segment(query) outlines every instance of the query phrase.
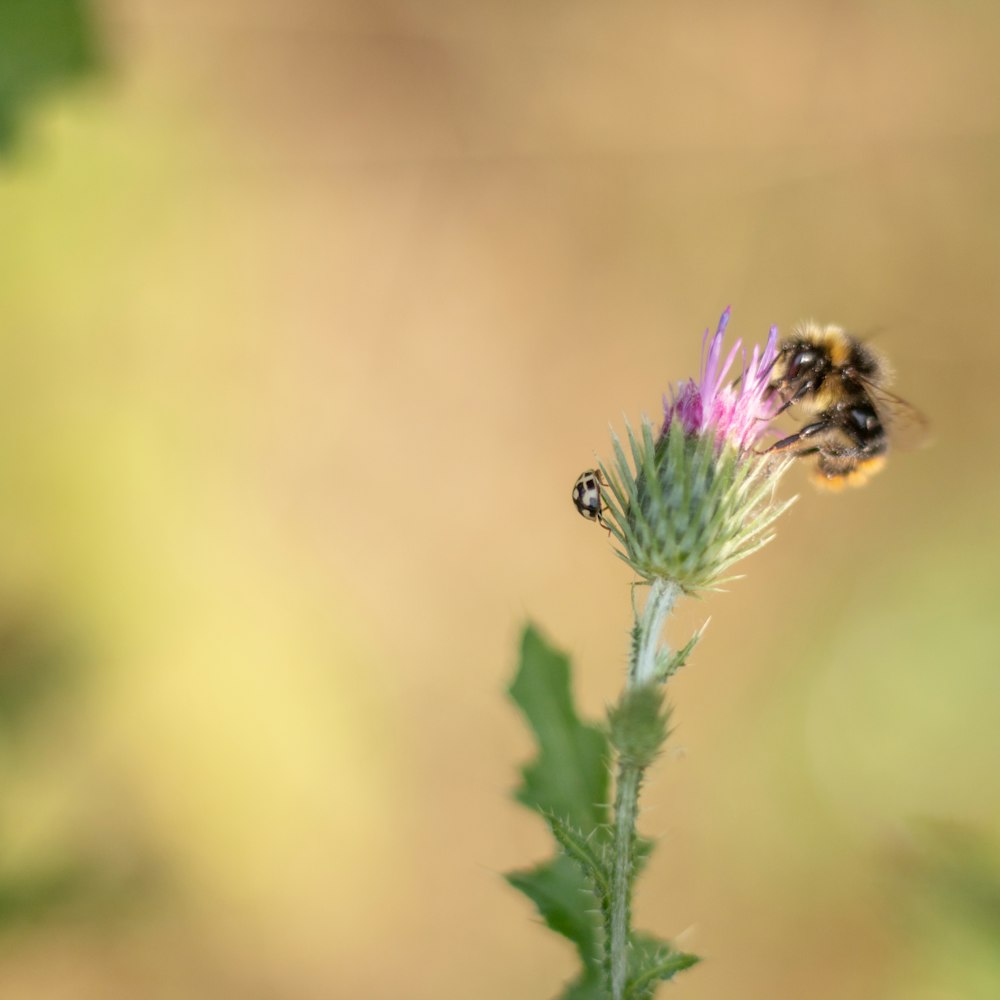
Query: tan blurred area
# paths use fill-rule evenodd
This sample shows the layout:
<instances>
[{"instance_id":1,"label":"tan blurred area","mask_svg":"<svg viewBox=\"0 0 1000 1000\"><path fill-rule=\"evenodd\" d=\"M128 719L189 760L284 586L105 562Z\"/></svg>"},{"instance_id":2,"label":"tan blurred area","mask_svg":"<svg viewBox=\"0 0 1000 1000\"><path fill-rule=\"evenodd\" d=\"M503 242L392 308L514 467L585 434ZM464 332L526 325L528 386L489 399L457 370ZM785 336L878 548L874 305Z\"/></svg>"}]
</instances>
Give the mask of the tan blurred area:
<instances>
[{"instance_id":1,"label":"tan blurred area","mask_svg":"<svg viewBox=\"0 0 1000 1000\"><path fill-rule=\"evenodd\" d=\"M538 1000L556 995L575 958L499 876L550 851L541 823L509 799L531 741L505 695L522 623L530 617L574 657L579 703L595 718L620 688L629 619L629 576L600 531L576 515L569 498L575 475L609 452L608 424L656 411L670 382L697 373L702 334L731 303L733 333L754 342L809 316L869 335L894 361L898 390L931 418L932 446L898 454L865 490L821 496L797 468L783 487L802 496L729 592L687 602L667 628L676 643L713 617L697 655L672 684L675 734L648 787L641 826L661 844L637 895L637 921L708 959L662 991L683 1000L958 1000L1000 996L1000 673L997 378L1000 301L1000 12L987 4L530 3L108 0L94 8L108 55L103 75L47 99L0 179L0 664L58 663L52 689L15 735L0 739L0 874L14 877L82 856L100 872L98 898L0 926L0 993L13 1000L299 998Z\"/></svg>"}]
</instances>

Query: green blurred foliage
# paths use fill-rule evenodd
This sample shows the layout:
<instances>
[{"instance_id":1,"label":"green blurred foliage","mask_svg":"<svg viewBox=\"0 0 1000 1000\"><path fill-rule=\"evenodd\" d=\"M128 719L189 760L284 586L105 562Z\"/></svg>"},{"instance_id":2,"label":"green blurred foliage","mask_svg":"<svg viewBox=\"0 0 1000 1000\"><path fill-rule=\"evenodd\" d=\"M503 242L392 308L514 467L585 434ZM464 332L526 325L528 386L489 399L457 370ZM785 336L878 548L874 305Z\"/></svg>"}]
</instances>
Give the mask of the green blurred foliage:
<instances>
[{"instance_id":1,"label":"green blurred foliage","mask_svg":"<svg viewBox=\"0 0 1000 1000\"><path fill-rule=\"evenodd\" d=\"M0 154L7 154L13 149L25 119L35 104L50 90L79 79L94 71L99 63L99 45L90 9L84 0L3 0L0 4Z\"/></svg>"},{"instance_id":2,"label":"green blurred foliage","mask_svg":"<svg viewBox=\"0 0 1000 1000\"><path fill-rule=\"evenodd\" d=\"M80 677L70 668L74 652L68 639L64 639L42 619L35 615L9 615L0 625L0 746L17 740L45 708L46 704Z\"/></svg>"},{"instance_id":3,"label":"green blurred foliage","mask_svg":"<svg viewBox=\"0 0 1000 1000\"><path fill-rule=\"evenodd\" d=\"M66 765L56 748L66 738L71 745L76 737L74 721L85 711L82 683L86 668L83 647L44 613L9 612L0 622L0 779L6 791L0 806L0 933L61 918L77 917L91 921L101 916L112 916L126 904L137 901L149 887L152 870L144 849L117 843L118 855L111 857L71 820L72 806L57 812L54 822L64 829L36 832L40 847L22 844L11 851L11 841L24 840L21 826L35 827L35 821L27 819L33 809L23 799L46 794L51 786L63 784L58 772ZM11 795L17 787L29 794Z\"/></svg>"},{"instance_id":4,"label":"green blurred foliage","mask_svg":"<svg viewBox=\"0 0 1000 1000\"><path fill-rule=\"evenodd\" d=\"M70 667L71 647L57 639L55 631L38 615L10 614L0 625L0 774L7 778L27 761L29 766L34 752L30 745L23 756L18 755L18 747L27 742L47 708L58 702L72 673ZM0 931L29 922L41 921L85 893L91 870L88 864L50 859L38 871L0 870ZM17 821L6 808L0 816L0 846L4 841L4 827Z\"/></svg>"},{"instance_id":5,"label":"green blurred foliage","mask_svg":"<svg viewBox=\"0 0 1000 1000\"><path fill-rule=\"evenodd\" d=\"M906 878L906 884L918 898L914 905L930 904L929 908L938 914L945 913L957 923L966 926L974 934L981 934L992 948L1000 938L1000 847L995 838L973 828L939 821L915 826L909 851L904 856L900 868Z\"/></svg>"},{"instance_id":6,"label":"green blurred foliage","mask_svg":"<svg viewBox=\"0 0 1000 1000\"><path fill-rule=\"evenodd\" d=\"M733 796L745 788L768 799L771 813L758 812L741 832L757 842L752 856L776 858L768 886L785 910L795 909L807 885L837 937L837 919L850 923L859 911L884 938L884 996L909 1000L991 998L1000 995L1000 796L994 773L1000 754L1000 731L995 724L998 686L994 578L998 539L981 531L996 503L995 486L958 502L944 538L928 538L915 545L909 528L880 527L878 553L849 584L842 573L832 574L815 588L824 614L787 626L778 658L780 679L747 714L735 736L752 748L744 760L731 760Z\"/></svg>"},{"instance_id":7,"label":"green blurred foliage","mask_svg":"<svg viewBox=\"0 0 1000 1000\"><path fill-rule=\"evenodd\" d=\"M984 829L937 819L913 824L905 841L895 850L893 869L898 878L892 887L900 904L896 917L909 946L897 996L933 999L940 996L959 996L973 1000L987 1000L1000 994L1000 842L995 834Z\"/></svg>"},{"instance_id":8,"label":"green blurred foliage","mask_svg":"<svg viewBox=\"0 0 1000 1000\"><path fill-rule=\"evenodd\" d=\"M93 864L65 862L52 864L40 872L26 873L14 873L0 879L0 933L29 924L37 924L68 912L73 906L83 903L91 897L97 887L96 873Z\"/></svg>"}]
</instances>

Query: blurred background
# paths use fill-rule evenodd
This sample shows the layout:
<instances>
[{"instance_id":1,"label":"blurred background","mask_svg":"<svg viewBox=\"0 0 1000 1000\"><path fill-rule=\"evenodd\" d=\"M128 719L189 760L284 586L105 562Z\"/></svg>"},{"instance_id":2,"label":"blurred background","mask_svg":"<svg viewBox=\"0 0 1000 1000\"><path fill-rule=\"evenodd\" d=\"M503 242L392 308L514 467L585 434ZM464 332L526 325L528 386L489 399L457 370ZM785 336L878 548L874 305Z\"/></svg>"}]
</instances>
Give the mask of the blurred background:
<instances>
[{"instance_id":1,"label":"blurred background","mask_svg":"<svg viewBox=\"0 0 1000 1000\"><path fill-rule=\"evenodd\" d=\"M549 853L542 825L508 798L531 741L504 692L527 616L574 656L581 708L596 717L620 689L629 620L629 574L569 502L575 475L609 452L608 422L655 412L668 383L697 372L702 332L732 303L731 331L752 341L809 316L869 335L895 362L898 391L930 415L934 446L896 455L866 490L820 496L796 468L783 487L803 495L729 592L686 603L668 628L677 643L713 616L692 663L672 683L676 735L650 781L642 826L661 841L637 900L637 921L708 959L668 988L682 1000L994 998L1000 994L1000 630L996 568L1000 558L996 317L1000 311L1000 11L987 4L808 4L250 0L7 0L0 10L0 991L7 998L382 998L504 1000L554 997L576 960L499 876Z\"/></svg>"}]
</instances>

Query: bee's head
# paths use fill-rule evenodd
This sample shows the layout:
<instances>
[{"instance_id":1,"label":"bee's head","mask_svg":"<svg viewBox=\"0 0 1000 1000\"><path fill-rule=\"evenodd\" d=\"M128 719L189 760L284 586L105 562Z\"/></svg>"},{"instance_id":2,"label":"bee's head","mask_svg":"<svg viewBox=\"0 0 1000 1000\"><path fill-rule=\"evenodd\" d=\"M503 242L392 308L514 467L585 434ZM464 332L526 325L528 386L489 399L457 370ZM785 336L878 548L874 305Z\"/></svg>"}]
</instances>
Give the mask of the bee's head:
<instances>
[{"instance_id":1,"label":"bee's head","mask_svg":"<svg viewBox=\"0 0 1000 1000\"><path fill-rule=\"evenodd\" d=\"M780 348L772 373L772 383L795 383L811 377L828 365L828 354L815 343L807 340L795 339L784 342Z\"/></svg>"}]
</instances>

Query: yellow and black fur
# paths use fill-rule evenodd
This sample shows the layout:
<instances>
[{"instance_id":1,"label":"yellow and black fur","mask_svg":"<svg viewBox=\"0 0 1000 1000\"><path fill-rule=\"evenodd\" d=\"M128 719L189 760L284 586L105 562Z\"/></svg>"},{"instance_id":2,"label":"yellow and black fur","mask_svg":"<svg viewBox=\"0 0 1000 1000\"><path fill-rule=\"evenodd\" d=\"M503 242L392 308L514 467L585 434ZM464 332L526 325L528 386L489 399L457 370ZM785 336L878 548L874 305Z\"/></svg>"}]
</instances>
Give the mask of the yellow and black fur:
<instances>
[{"instance_id":1,"label":"yellow and black fur","mask_svg":"<svg viewBox=\"0 0 1000 1000\"><path fill-rule=\"evenodd\" d=\"M800 456L817 456L815 479L819 484L831 489L860 485L883 466L889 442L884 411L879 407L879 392L891 378L886 362L871 348L836 326L808 323L800 326L781 344L771 375L770 389L781 399L780 413L796 403L813 418L796 433L776 442L767 451L791 451Z\"/></svg>"}]
</instances>

